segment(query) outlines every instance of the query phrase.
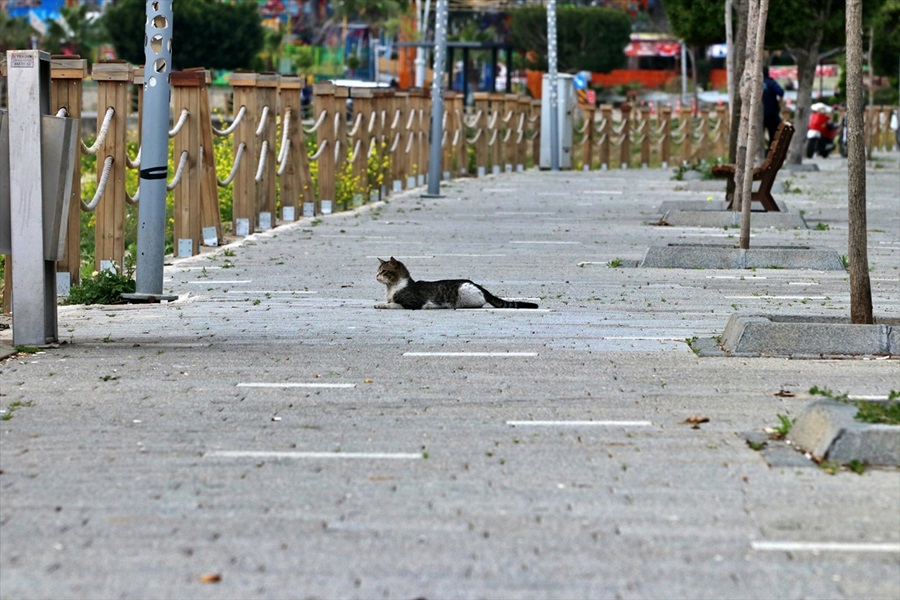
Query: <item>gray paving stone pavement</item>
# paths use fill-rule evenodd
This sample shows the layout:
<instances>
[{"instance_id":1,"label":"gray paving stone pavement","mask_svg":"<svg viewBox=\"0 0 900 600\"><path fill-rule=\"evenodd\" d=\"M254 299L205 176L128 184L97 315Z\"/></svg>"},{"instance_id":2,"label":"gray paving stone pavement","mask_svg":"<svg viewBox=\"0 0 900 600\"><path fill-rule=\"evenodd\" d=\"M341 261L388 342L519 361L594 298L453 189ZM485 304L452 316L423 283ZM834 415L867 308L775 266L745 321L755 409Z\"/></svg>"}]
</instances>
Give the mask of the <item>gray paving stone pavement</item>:
<instances>
[{"instance_id":1,"label":"gray paving stone pavement","mask_svg":"<svg viewBox=\"0 0 900 600\"><path fill-rule=\"evenodd\" d=\"M777 425L777 414L796 416L809 404L812 385L854 395L883 395L900 388L898 358L839 360L696 356L685 340L718 336L735 312L838 316L850 314L846 272L803 269L690 269L610 268L607 263L634 265L652 244L736 242L736 229L655 226L662 201L724 199L723 182L673 182L671 169L505 174L444 184L442 199L421 199L415 190L364 210L283 226L207 255L176 261L166 269L165 289L180 299L164 305L60 307L60 347L5 359L0 374L0 598L887 598L900 597L900 472L873 468L862 474L768 464L739 434ZM402 259L418 279L470 277L504 298L539 298L540 310L377 311L385 290L374 278L378 257ZM832 156L814 173L792 173L790 205L811 227L804 230L753 229L752 244L825 246L847 254L846 165ZM876 314L900 316L900 154L881 154L868 173L869 255ZM697 416L709 419L695 428L684 421Z\"/></svg>"}]
</instances>

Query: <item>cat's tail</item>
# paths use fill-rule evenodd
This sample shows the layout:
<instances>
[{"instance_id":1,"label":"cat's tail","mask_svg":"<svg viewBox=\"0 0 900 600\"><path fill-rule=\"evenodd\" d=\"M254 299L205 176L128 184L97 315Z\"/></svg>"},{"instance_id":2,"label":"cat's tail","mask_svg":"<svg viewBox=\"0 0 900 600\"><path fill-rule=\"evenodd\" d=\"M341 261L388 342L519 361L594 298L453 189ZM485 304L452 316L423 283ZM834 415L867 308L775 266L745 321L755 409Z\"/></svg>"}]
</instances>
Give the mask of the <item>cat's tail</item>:
<instances>
[{"instance_id":1,"label":"cat's tail","mask_svg":"<svg viewBox=\"0 0 900 600\"><path fill-rule=\"evenodd\" d=\"M539 308L538 304L530 302L505 300L495 296L483 288L480 288L484 295L485 300L492 306L495 308L512 309L535 309Z\"/></svg>"}]
</instances>

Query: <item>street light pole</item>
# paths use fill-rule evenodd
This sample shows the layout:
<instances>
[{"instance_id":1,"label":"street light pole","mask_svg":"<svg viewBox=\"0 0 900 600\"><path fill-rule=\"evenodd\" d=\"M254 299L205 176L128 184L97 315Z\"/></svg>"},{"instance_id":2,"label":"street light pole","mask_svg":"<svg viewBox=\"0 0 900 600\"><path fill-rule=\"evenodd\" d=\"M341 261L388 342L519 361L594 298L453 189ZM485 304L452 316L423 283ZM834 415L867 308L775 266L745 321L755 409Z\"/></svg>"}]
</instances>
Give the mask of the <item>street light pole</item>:
<instances>
[{"instance_id":1,"label":"street light pole","mask_svg":"<svg viewBox=\"0 0 900 600\"><path fill-rule=\"evenodd\" d=\"M141 121L141 164L140 168L136 280L136 292L122 297L133 301L156 301L162 298L164 256L166 192L168 165L168 137L170 86L170 76L172 65L173 0L146 0L144 88Z\"/></svg>"},{"instance_id":2,"label":"street light pole","mask_svg":"<svg viewBox=\"0 0 900 600\"><path fill-rule=\"evenodd\" d=\"M547 17L548 27L547 31L548 43L548 75L550 91L550 148L551 170L558 171L560 166L558 95L557 48L556 7L556 0L548 0Z\"/></svg>"},{"instance_id":3,"label":"street light pole","mask_svg":"<svg viewBox=\"0 0 900 600\"><path fill-rule=\"evenodd\" d=\"M432 197L440 197L440 182L442 171L442 150L444 103L443 81L445 74L445 63L447 48L447 33L448 11L447 0L437 0L436 14L433 76L431 97L432 101L429 164L427 188L427 193L423 196Z\"/></svg>"}]
</instances>

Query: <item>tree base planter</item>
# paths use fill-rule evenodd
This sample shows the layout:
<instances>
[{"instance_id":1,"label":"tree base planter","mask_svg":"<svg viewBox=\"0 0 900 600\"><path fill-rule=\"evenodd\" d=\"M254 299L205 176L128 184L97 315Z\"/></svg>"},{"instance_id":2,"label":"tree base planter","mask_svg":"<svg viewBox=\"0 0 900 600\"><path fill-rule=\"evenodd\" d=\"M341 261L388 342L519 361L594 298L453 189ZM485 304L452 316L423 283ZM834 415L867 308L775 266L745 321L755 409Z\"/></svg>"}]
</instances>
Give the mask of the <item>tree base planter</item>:
<instances>
[{"instance_id":1,"label":"tree base planter","mask_svg":"<svg viewBox=\"0 0 900 600\"><path fill-rule=\"evenodd\" d=\"M710 227L714 228L733 227L739 228L741 224L741 213L729 210L718 210L703 209L699 210L668 210L657 224L663 226L688 227ZM798 229L808 229L806 222L799 214L784 212L752 211L751 228Z\"/></svg>"},{"instance_id":2,"label":"tree base planter","mask_svg":"<svg viewBox=\"0 0 900 600\"><path fill-rule=\"evenodd\" d=\"M884 466L900 466L900 426L875 424L860 422L854 418L859 409L851 404L829 400L819 400L807 406L797 419L786 439L797 449L808 453L819 462L823 460L846 464L856 461L862 464Z\"/></svg>"},{"instance_id":3,"label":"tree base planter","mask_svg":"<svg viewBox=\"0 0 900 600\"><path fill-rule=\"evenodd\" d=\"M654 268L711 269L741 269L764 268L831 270L845 270L841 257L835 250L829 248L765 246L754 247L744 250L731 245L705 244L676 244L672 243L650 246L637 266Z\"/></svg>"},{"instance_id":4,"label":"tree base planter","mask_svg":"<svg viewBox=\"0 0 900 600\"><path fill-rule=\"evenodd\" d=\"M844 358L849 357L888 356L900 354L900 319L879 319L876 325L850 324L849 319L840 318L797 316L734 314L730 317L719 343L720 350L731 356L810 358Z\"/></svg>"}]
</instances>

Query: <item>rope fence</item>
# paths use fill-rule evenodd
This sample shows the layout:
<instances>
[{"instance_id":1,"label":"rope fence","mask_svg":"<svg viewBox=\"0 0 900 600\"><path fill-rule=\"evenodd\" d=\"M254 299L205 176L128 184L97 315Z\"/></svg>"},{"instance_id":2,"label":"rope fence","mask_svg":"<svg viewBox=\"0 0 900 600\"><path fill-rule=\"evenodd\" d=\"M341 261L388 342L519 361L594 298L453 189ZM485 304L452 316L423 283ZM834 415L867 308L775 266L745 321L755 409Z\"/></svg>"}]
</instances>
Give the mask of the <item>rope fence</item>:
<instances>
[{"instance_id":1,"label":"rope fence","mask_svg":"<svg viewBox=\"0 0 900 600\"><path fill-rule=\"evenodd\" d=\"M234 115L212 115L209 97L210 73L202 68L172 73L172 115L178 115L169 133L171 178L166 187L170 193L172 250L178 257L198 254L201 246L224 244L227 235L245 236L286 222L352 208L402 190L424 185L429 162L430 96L426 90L401 91L385 88L345 88L322 82L314 87L311 120L301 121L301 77L237 72L231 76ZM142 100L142 73L123 63L94 63L91 76L97 85L98 106L105 107L93 143L80 142L82 155L97 157L95 173L76 173L65 258L57 264L77 284L81 259L81 211L93 213L95 270L111 264L124 267L126 206L140 202L139 189L130 195L125 187L128 172L133 181L140 167L141 149L132 160L127 151L128 141L140 136L127 128L133 95ZM726 107L696 111L680 108L625 105L615 108L610 105L578 108L570 133L571 169L597 169L657 167L725 157L730 134ZM464 108L462 94L446 91L441 157L443 178L518 171L540 162L541 101L513 94L475 92L472 107ZM81 117L85 60L54 58L51 69L53 111L75 118ZM892 107L877 107L867 115L868 140L877 149L894 146L889 124ZM83 178L93 175L97 190L88 201L80 197Z\"/></svg>"}]
</instances>

